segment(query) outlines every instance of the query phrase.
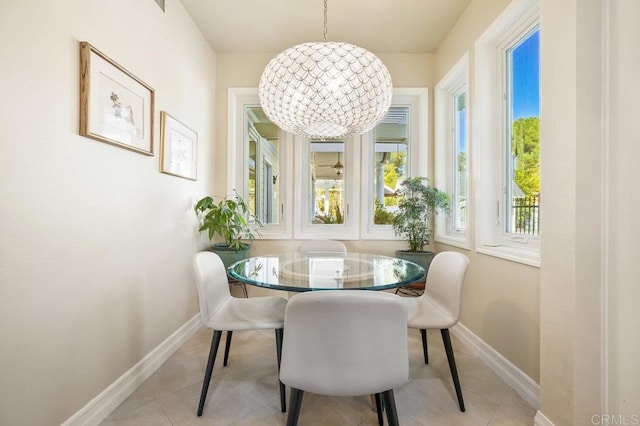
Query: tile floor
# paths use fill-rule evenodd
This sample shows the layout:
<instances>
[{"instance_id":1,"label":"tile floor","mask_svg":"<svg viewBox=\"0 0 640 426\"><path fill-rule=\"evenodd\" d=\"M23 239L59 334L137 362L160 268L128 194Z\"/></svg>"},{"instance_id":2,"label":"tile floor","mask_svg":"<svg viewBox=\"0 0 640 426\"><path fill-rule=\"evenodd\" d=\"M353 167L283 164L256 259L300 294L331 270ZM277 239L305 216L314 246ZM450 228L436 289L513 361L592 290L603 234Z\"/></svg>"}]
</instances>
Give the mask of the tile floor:
<instances>
[{"instance_id":1,"label":"tile floor","mask_svg":"<svg viewBox=\"0 0 640 426\"><path fill-rule=\"evenodd\" d=\"M273 331L246 331L234 333L228 366L222 368L223 340L220 346L203 416L199 418L196 413L212 332L203 327L173 355L105 420L102 425L170 426L207 424L214 425L285 425L286 414L281 413L277 386L275 336ZM413 426L422 425L496 425L532 425L535 411L508 386L454 337L452 339L466 407L465 414L459 411L439 330L429 330L430 365L424 365L419 332L409 329L410 383L394 391L400 424ZM298 425L328 425L332 426L365 425L377 425L377 417L371 406L369 396L349 397L328 397L305 393Z\"/></svg>"}]
</instances>

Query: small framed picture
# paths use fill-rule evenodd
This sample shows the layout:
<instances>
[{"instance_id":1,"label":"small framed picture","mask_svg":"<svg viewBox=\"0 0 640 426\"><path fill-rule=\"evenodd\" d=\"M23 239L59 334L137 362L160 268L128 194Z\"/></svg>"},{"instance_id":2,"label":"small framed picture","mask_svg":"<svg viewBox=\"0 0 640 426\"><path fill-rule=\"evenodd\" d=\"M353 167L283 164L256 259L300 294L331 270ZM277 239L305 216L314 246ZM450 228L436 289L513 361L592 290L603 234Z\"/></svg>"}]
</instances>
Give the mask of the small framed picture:
<instances>
[{"instance_id":1,"label":"small framed picture","mask_svg":"<svg viewBox=\"0 0 640 426\"><path fill-rule=\"evenodd\" d=\"M161 111L161 172L168 174L193 180L197 180L197 133L164 111Z\"/></svg>"},{"instance_id":2,"label":"small framed picture","mask_svg":"<svg viewBox=\"0 0 640 426\"><path fill-rule=\"evenodd\" d=\"M119 65L87 42L80 42L80 135L147 155L153 156L153 135L154 91L151 87Z\"/></svg>"}]
</instances>

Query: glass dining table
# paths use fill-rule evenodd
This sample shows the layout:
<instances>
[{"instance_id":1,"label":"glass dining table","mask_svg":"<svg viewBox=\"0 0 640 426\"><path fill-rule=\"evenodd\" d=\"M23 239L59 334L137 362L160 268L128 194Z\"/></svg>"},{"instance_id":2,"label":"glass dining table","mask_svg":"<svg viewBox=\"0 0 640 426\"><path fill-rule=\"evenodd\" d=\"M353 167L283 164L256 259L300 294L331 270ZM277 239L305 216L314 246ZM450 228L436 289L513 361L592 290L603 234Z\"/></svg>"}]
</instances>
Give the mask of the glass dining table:
<instances>
[{"instance_id":1,"label":"glass dining table","mask_svg":"<svg viewBox=\"0 0 640 426\"><path fill-rule=\"evenodd\" d=\"M255 286L285 291L298 292L317 290L355 289L370 290L382 290L402 287L425 278L425 269L410 261L381 255L351 252L347 253L308 253L290 252L252 257L232 264L228 269L229 276L238 281Z\"/></svg>"}]
</instances>

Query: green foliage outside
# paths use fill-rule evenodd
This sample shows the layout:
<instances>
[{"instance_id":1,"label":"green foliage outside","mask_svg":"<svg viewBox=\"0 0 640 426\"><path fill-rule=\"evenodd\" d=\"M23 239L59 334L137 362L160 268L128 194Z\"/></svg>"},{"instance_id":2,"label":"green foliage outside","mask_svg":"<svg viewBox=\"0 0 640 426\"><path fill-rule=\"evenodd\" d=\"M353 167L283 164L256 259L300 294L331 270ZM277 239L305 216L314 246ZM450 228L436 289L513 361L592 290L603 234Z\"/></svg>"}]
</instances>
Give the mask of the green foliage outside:
<instances>
[{"instance_id":1,"label":"green foliage outside","mask_svg":"<svg viewBox=\"0 0 640 426\"><path fill-rule=\"evenodd\" d=\"M390 155L389 160L384 166L384 185L388 188L394 189L398 187L399 180L404 178L401 169L406 168L407 154L404 152L391 152ZM381 225L391 224L395 215L395 213L389 211L384 207L393 207L398 205L399 200L399 196L385 196L383 205L376 198L374 201L374 224Z\"/></svg>"},{"instance_id":2,"label":"green foliage outside","mask_svg":"<svg viewBox=\"0 0 640 426\"><path fill-rule=\"evenodd\" d=\"M385 209L384 205L376 199L374 201L374 224L379 225L392 224L395 214Z\"/></svg>"},{"instance_id":3,"label":"green foliage outside","mask_svg":"<svg viewBox=\"0 0 640 426\"><path fill-rule=\"evenodd\" d=\"M256 216L256 184L255 173L250 173L249 177L248 186L248 198L246 202L248 206L250 214Z\"/></svg>"},{"instance_id":4,"label":"green foliage outside","mask_svg":"<svg viewBox=\"0 0 640 426\"><path fill-rule=\"evenodd\" d=\"M314 217L313 223L318 224L340 224L344 223L344 219L342 214L340 208L336 206L334 210L327 215L319 214Z\"/></svg>"},{"instance_id":5,"label":"green foliage outside","mask_svg":"<svg viewBox=\"0 0 640 426\"><path fill-rule=\"evenodd\" d=\"M465 152L461 152L458 154L457 163L458 163L457 167L457 171L460 172L465 172L467 167L466 154Z\"/></svg>"},{"instance_id":6,"label":"green foliage outside","mask_svg":"<svg viewBox=\"0 0 640 426\"><path fill-rule=\"evenodd\" d=\"M406 162L406 153L399 153L393 152L390 156L390 161L387 162L384 167L384 183L387 187L392 188L396 188L398 181L400 177L398 170L403 167Z\"/></svg>"},{"instance_id":7,"label":"green foliage outside","mask_svg":"<svg viewBox=\"0 0 640 426\"><path fill-rule=\"evenodd\" d=\"M406 167L407 154L402 152L394 152L390 154L390 159L384 166L384 185L389 188L395 189L398 185L399 180L403 178L403 176L399 170ZM398 197L394 196L384 197L384 206L398 206ZM380 222L374 221L375 224L387 224L391 222ZM373 212L377 212L377 210Z\"/></svg>"},{"instance_id":8,"label":"green foliage outside","mask_svg":"<svg viewBox=\"0 0 640 426\"><path fill-rule=\"evenodd\" d=\"M328 207L328 214L316 214L312 223L329 224L340 224L344 223L344 217L341 208L340 189L334 186L329 190L328 199L329 206ZM315 198L318 203L318 207L320 211L324 211L325 209L324 189L316 188L315 191Z\"/></svg>"},{"instance_id":9,"label":"green foliage outside","mask_svg":"<svg viewBox=\"0 0 640 426\"><path fill-rule=\"evenodd\" d=\"M457 111L461 111L466 108L466 92L464 93L460 93L460 94L456 96L456 109Z\"/></svg>"},{"instance_id":10,"label":"green foliage outside","mask_svg":"<svg viewBox=\"0 0 640 426\"><path fill-rule=\"evenodd\" d=\"M538 195L540 191L539 164L539 133L540 121L538 117L529 117L527 118L520 118L513 123L512 136L512 151L515 158L515 162L514 181L526 196Z\"/></svg>"}]
</instances>

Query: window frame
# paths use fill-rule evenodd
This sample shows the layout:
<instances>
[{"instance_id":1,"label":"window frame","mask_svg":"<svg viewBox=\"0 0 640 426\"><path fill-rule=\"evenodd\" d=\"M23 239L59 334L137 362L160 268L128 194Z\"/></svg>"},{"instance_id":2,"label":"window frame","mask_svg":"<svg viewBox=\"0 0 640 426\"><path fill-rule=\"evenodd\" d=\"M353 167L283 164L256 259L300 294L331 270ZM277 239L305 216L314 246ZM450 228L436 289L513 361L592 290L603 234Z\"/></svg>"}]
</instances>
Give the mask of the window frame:
<instances>
[{"instance_id":1,"label":"window frame","mask_svg":"<svg viewBox=\"0 0 640 426\"><path fill-rule=\"evenodd\" d=\"M435 184L439 189L448 193L453 201L455 188L456 157L455 119L454 112L456 95L464 90L466 98L466 147L467 159L466 178L467 182L466 195L466 226L464 230L456 229L453 215L449 216L441 214L437 216L434 238L437 242L467 249L471 248L470 235L473 202L471 198L470 184L471 156L472 148L470 144L470 120L471 100L469 82L469 56L466 52L447 73L435 87L434 111L435 131L434 151L435 163L434 169L435 175Z\"/></svg>"},{"instance_id":2,"label":"window frame","mask_svg":"<svg viewBox=\"0 0 640 426\"><path fill-rule=\"evenodd\" d=\"M515 28L514 35L505 38L499 47L501 51L500 60L500 69L502 73L502 117L503 165L502 174L503 190L502 203L498 220L502 225L502 240L526 240L528 244L539 244L539 235L524 235L506 230L508 222L510 229L513 225L513 218L510 213L513 206L513 199L514 157L511 153L513 149L511 141L513 134L513 118L511 109L513 98L513 65L512 56L508 56L509 51L513 51L534 33L540 30L539 19L528 19Z\"/></svg>"},{"instance_id":3,"label":"window frame","mask_svg":"<svg viewBox=\"0 0 640 426\"><path fill-rule=\"evenodd\" d=\"M227 131L228 135L227 156L227 194L231 194L236 190L244 199L248 195L248 177L245 173L245 159L249 157L248 147L246 143L248 130L245 121L245 108L251 106L260 106L257 88L228 88L228 124ZM276 240L291 239L293 235L293 202L293 190L290 185L282 184L282 182L289 182L292 178L292 171L290 166L293 162L292 135L280 130L279 135L279 155L278 180L280 184L279 198L280 204L280 221L276 224L266 224L262 227L251 225L252 229L256 231L256 239L272 239ZM229 165L235 165L235 173L231 172Z\"/></svg>"},{"instance_id":4,"label":"window frame","mask_svg":"<svg viewBox=\"0 0 640 426\"><path fill-rule=\"evenodd\" d=\"M537 0L520 0L511 3L483 34L475 42L474 84L472 116L473 120L472 138L474 146L473 155L474 172L475 220L475 247L478 252L533 266L540 267L540 236L523 236L505 233L504 221L506 213L505 202L506 162L506 131L507 121L504 95L505 87L504 48L519 40L534 27L539 25L539 5Z\"/></svg>"},{"instance_id":5,"label":"window frame","mask_svg":"<svg viewBox=\"0 0 640 426\"><path fill-rule=\"evenodd\" d=\"M410 112L409 129L410 135L408 149L408 177L421 176L428 177L429 151L428 103L429 89L422 87L409 87L407 88L394 88L391 106L408 106ZM374 195L376 191L373 179L367 175L367 171L373 170L375 163L375 134L373 130L362 136L361 183L362 187L360 203L361 207L360 228L360 240L398 240L391 225L374 225Z\"/></svg>"},{"instance_id":6,"label":"window frame","mask_svg":"<svg viewBox=\"0 0 640 426\"><path fill-rule=\"evenodd\" d=\"M298 136L294 136L295 156L294 166L296 202L295 209L296 224L294 234L294 239L324 239L359 240L359 235L356 221L359 215L359 205L356 190L359 186L359 160L361 135L343 139L344 149L341 161L344 167L342 175L343 184L345 191L345 210L343 214L344 220L342 224L313 224L308 220L311 216L311 206L309 202L314 195L310 193L311 187L310 158L311 140Z\"/></svg>"}]
</instances>

